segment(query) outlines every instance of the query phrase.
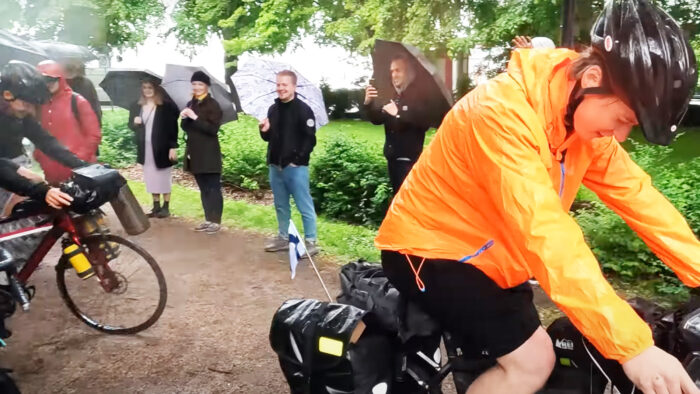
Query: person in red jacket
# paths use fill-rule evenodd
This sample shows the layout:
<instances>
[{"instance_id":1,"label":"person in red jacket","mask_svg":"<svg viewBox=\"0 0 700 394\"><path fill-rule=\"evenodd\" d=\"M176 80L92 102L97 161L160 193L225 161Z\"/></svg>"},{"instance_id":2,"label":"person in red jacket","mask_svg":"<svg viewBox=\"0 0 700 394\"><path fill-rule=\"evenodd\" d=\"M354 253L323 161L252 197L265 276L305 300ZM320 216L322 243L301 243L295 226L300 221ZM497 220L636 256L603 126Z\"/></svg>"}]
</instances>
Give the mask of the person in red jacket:
<instances>
[{"instance_id":1,"label":"person in red jacket","mask_svg":"<svg viewBox=\"0 0 700 394\"><path fill-rule=\"evenodd\" d=\"M36 66L46 80L48 88L51 94L50 100L41 106L41 121L42 127L55 137L61 144L65 146L80 159L93 163L97 160L96 154L101 138L101 131L97 117L86 99L72 91L65 78L61 65L53 61L43 61ZM71 170L47 156L40 151L36 150L34 156L41 166L44 172L46 180L51 184L56 184L66 180L71 176Z\"/></svg>"}]
</instances>

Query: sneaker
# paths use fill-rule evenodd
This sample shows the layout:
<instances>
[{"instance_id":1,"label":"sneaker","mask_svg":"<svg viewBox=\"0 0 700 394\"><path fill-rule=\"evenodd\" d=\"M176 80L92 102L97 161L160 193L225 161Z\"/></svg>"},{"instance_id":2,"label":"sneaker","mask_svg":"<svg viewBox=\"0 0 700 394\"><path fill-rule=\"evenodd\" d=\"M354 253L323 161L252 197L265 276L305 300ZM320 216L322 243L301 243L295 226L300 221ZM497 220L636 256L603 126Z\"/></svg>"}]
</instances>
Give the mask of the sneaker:
<instances>
[{"instance_id":1,"label":"sneaker","mask_svg":"<svg viewBox=\"0 0 700 394\"><path fill-rule=\"evenodd\" d=\"M207 231L207 230L212 223L207 221L206 221L194 228L194 231L201 232Z\"/></svg>"},{"instance_id":2,"label":"sneaker","mask_svg":"<svg viewBox=\"0 0 700 394\"><path fill-rule=\"evenodd\" d=\"M219 232L221 228L221 225L216 223L210 223L207 229L205 230L206 234L215 234Z\"/></svg>"},{"instance_id":3,"label":"sneaker","mask_svg":"<svg viewBox=\"0 0 700 394\"><path fill-rule=\"evenodd\" d=\"M274 252L281 251L289 249L289 243L288 239L280 236L268 239L265 245L265 252Z\"/></svg>"},{"instance_id":4,"label":"sneaker","mask_svg":"<svg viewBox=\"0 0 700 394\"><path fill-rule=\"evenodd\" d=\"M320 246L319 248L316 242L317 241L307 240L306 239L305 244L307 253L302 256L302 258L306 258L309 256L313 256L317 255L320 251Z\"/></svg>"}]
</instances>

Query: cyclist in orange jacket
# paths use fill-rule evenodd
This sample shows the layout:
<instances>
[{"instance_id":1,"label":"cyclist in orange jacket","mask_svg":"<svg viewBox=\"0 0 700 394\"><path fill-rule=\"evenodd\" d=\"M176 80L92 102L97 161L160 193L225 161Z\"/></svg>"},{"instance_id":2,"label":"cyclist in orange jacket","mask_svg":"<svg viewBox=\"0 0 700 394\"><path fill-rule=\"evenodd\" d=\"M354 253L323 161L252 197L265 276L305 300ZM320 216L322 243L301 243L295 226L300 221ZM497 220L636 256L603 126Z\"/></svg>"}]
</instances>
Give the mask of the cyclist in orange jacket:
<instances>
[{"instance_id":1,"label":"cyclist in orange jacket","mask_svg":"<svg viewBox=\"0 0 700 394\"><path fill-rule=\"evenodd\" d=\"M387 276L401 292L424 308L449 331L464 338L466 356L496 358L498 363L475 380L467 393L533 393L544 385L554 366L553 347L533 305L528 279L534 277L557 305L605 357L619 361L628 377L645 393L700 393L678 360L654 346L650 328L608 284L578 225L568 213L581 182L595 192L605 204L619 214L688 287L700 287L700 243L680 213L653 187L649 176L632 161L620 144L638 123L649 142L665 145L671 143L697 82L697 67L693 52L677 22L648 0L609 0L592 30L592 47L580 54L566 49L516 49L505 72L475 89L459 101L446 116L435 137L411 171L393 201L375 240Z\"/></svg>"}]
</instances>

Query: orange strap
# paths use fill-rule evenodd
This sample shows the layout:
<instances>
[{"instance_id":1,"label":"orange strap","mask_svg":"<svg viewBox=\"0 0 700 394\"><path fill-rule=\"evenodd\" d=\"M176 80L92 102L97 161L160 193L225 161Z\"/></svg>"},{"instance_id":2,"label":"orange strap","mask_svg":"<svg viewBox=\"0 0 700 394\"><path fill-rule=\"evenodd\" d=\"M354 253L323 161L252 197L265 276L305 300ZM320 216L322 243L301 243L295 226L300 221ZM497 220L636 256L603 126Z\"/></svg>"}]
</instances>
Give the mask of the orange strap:
<instances>
[{"instance_id":1,"label":"orange strap","mask_svg":"<svg viewBox=\"0 0 700 394\"><path fill-rule=\"evenodd\" d=\"M406 258L415 276L415 279L417 286L421 292L425 292L426 288L422 280L420 279L419 274L425 261L425 257L422 258L421 262L418 267L418 269L415 269L408 255L405 255Z\"/></svg>"}]
</instances>

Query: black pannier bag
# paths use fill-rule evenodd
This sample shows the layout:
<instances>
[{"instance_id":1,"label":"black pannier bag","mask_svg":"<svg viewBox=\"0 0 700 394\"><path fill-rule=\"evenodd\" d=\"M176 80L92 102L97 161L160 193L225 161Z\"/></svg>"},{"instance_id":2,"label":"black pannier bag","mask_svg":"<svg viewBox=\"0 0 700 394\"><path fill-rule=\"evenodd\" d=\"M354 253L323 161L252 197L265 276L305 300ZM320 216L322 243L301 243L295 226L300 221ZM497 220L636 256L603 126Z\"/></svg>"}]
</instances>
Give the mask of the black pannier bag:
<instances>
[{"instance_id":1,"label":"black pannier bag","mask_svg":"<svg viewBox=\"0 0 700 394\"><path fill-rule=\"evenodd\" d=\"M61 190L71 195L74 199L71 205L71 210L77 213L84 214L100 207L117 196L121 187L126 185L126 181L116 170L107 168L98 164L95 164L76 169L72 171L73 175L70 181L66 182L61 185Z\"/></svg>"},{"instance_id":2,"label":"black pannier bag","mask_svg":"<svg viewBox=\"0 0 700 394\"><path fill-rule=\"evenodd\" d=\"M150 223L143 210L131 191L126 181L117 170L111 169L98 164L88 166L73 170L72 180L61 185L61 189L75 198L71 206L71 210L80 214L84 214L100 207L109 201L115 213L128 235L137 235L143 233L150 227Z\"/></svg>"},{"instance_id":3,"label":"black pannier bag","mask_svg":"<svg viewBox=\"0 0 700 394\"><path fill-rule=\"evenodd\" d=\"M274 315L270 332L270 341L272 348L278 355L282 371L289 385L292 394L331 394L362 393L383 394L387 393L391 383L391 345L384 335L376 335L366 331L356 343L351 344L351 338L366 312L353 306L309 300L287 300Z\"/></svg>"},{"instance_id":4,"label":"black pannier bag","mask_svg":"<svg viewBox=\"0 0 700 394\"><path fill-rule=\"evenodd\" d=\"M337 302L352 305L367 311L363 319L368 328L358 344L362 347L362 339L367 335L385 338L384 347L389 346L390 358L393 374L390 392L404 394L427 393L426 385L428 381L437 378L441 365L440 339L441 335L439 325L415 304L408 302L389 281L380 265L360 260L346 264L341 268L340 275L341 294L337 297ZM377 351L367 353L365 362L360 360L358 355L355 361L359 364L374 362L373 358L380 357ZM356 375L364 373L358 369Z\"/></svg>"}]
</instances>

